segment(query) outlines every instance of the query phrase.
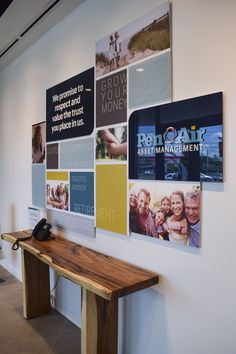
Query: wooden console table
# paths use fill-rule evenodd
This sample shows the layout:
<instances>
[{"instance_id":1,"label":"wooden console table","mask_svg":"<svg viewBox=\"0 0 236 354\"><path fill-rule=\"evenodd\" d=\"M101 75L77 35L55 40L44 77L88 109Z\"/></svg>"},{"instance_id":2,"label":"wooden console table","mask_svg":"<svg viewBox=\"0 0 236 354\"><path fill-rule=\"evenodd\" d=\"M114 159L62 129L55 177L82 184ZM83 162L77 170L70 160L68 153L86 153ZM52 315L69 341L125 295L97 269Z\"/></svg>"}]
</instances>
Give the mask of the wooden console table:
<instances>
[{"instance_id":1,"label":"wooden console table","mask_svg":"<svg viewBox=\"0 0 236 354\"><path fill-rule=\"evenodd\" d=\"M72 242L66 240L56 235L54 240L44 241L38 241L34 238L18 243L21 247L22 251L23 295L23 300L24 318L29 319L46 313L51 310L50 297L49 266L59 274L74 282L82 287L82 314L81 337L82 354L117 354L118 334L118 298L149 287L158 283L158 275L109 256L97 252ZM2 239L14 243L17 238L22 237L28 237L32 231L21 231L23 232L6 233L2 234Z\"/></svg>"}]
</instances>

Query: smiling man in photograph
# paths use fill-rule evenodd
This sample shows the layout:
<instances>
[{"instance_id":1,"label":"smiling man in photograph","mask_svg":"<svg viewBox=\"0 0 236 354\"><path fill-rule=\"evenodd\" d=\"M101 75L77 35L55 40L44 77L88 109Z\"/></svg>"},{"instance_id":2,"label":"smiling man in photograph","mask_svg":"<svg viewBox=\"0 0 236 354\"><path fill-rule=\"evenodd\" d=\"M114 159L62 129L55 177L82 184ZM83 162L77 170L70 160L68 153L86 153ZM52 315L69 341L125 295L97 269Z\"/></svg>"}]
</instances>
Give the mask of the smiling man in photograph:
<instances>
[{"instance_id":1,"label":"smiling man in photograph","mask_svg":"<svg viewBox=\"0 0 236 354\"><path fill-rule=\"evenodd\" d=\"M145 189L146 188L142 188L139 190L137 204L138 214L137 223L138 229L138 233L145 235L154 237L158 237L156 230L154 221L154 217L151 211L150 207L150 203L151 199L150 192Z\"/></svg>"},{"instance_id":2,"label":"smiling man in photograph","mask_svg":"<svg viewBox=\"0 0 236 354\"><path fill-rule=\"evenodd\" d=\"M200 191L195 191L186 193L185 198L185 213L187 218L189 231L189 246L198 247L199 249L200 245Z\"/></svg>"}]
</instances>

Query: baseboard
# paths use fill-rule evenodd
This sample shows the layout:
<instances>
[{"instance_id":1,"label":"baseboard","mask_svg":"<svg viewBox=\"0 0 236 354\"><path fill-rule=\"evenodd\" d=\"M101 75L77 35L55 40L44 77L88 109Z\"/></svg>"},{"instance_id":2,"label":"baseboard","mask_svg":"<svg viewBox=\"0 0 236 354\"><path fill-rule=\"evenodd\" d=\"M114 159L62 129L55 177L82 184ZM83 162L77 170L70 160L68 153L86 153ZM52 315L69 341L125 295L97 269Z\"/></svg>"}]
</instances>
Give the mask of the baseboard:
<instances>
[{"instance_id":1,"label":"baseboard","mask_svg":"<svg viewBox=\"0 0 236 354\"><path fill-rule=\"evenodd\" d=\"M59 312L65 317L77 326L81 328L81 317L76 315L64 307L59 305L54 306L56 307L54 308ZM0 263L1 267L2 266L20 281L22 282L22 277L21 273L16 271L13 267L9 266L9 264L3 260L1 260ZM125 351L121 349L122 347L122 343L121 338L119 338L118 349L118 353L125 353ZM63 297L63 294L60 295Z\"/></svg>"},{"instance_id":2,"label":"baseboard","mask_svg":"<svg viewBox=\"0 0 236 354\"><path fill-rule=\"evenodd\" d=\"M73 313L69 311L65 308L64 307L59 305L60 306L56 305L55 308L55 309L77 326L81 328L81 320L80 316L77 316Z\"/></svg>"},{"instance_id":3,"label":"baseboard","mask_svg":"<svg viewBox=\"0 0 236 354\"><path fill-rule=\"evenodd\" d=\"M77 326L80 327L81 325L81 318L78 316L74 315L74 314L63 307L61 306L55 306L56 310L72 322ZM3 260L1 260L0 263L1 266L3 267L10 273L15 277L21 282L22 282L22 276L20 272L18 272L6 262ZM61 296L63 297L63 293Z\"/></svg>"}]
</instances>

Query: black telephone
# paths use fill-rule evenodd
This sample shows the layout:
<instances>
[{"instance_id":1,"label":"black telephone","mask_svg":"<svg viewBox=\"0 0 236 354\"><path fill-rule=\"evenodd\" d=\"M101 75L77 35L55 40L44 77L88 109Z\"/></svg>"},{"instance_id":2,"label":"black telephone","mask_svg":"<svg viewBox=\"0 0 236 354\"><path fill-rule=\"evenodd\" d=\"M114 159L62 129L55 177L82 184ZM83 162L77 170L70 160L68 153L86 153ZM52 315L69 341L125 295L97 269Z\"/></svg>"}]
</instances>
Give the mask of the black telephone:
<instances>
[{"instance_id":1,"label":"black telephone","mask_svg":"<svg viewBox=\"0 0 236 354\"><path fill-rule=\"evenodd\" d=\"M41 241L48 240L51 234L50 229L51 229L51 225L48 223L47 222L45 218L42 218L37 224L32 232L32 236L34 236L37 240Z\"/></svg>"},{"instance_id":2,"label":"black telephone","mask_svg":"<svg viewBox=\"0 0 236 354\"><path fill-rule=\"evenodd\" d=\"M32 232L32 235L28 237L21 238L17 238L15 242L12 247L13 250L17 250L19 247L19 242L21 241L25 241L30 239L33 237L39 241L45 241L53 237L50 237L51 233L50 231L51 227L52 226L48 223L47 222L45 218L42 218L37 224Z\"/></svg>"}]
</instances>

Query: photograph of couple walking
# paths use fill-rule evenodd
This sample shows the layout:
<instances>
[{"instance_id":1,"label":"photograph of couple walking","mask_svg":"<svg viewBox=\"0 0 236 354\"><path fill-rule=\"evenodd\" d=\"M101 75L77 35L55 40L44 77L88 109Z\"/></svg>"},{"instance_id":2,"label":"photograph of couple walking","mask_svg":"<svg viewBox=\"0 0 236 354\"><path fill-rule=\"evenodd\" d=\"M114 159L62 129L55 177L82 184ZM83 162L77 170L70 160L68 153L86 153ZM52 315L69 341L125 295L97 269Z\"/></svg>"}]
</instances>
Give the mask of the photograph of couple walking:
<instances>
[{"instance_id":1,"label":"photograph of couple walking","mask_svg":"<svg viewBox=\"0 0 236 354\"><path fill-rule=\"evenodd\" d=\"M129 186L129 227L131 232L168 241L176 244L196 247L200 247L200 183L183 183L179 184L167 182L160 182L156 183L146 182L132 182Z\"/></svg>"},{"instance_id":2,"label":"photograph of couple walking","mask_svg":"<svg viewBox=\"0 0 236 354\"><path fill-rule=\"evenodd\" d=\"M120 67L119 62L120 61L121 45L120 37L118 33L116 31L114 35L110 35L109 48L109 71L111 71L115 69Z\"/></svg>"},{"instance_id":3,"label":"photograph of couple walking","mask_svg":"<svg viewBox=\"0 0 236 354\"><path fill-rule=\"evenodd\" d=\"M97 78L121 67L123 67L150 56L170 48L170 35L169 12L169 3L165 3L152 11L137 19L125 26L109 34L104 38L96 43L96 76Z\"/></svg>"}]
</instances>

